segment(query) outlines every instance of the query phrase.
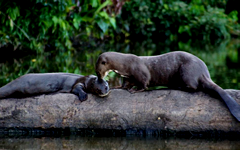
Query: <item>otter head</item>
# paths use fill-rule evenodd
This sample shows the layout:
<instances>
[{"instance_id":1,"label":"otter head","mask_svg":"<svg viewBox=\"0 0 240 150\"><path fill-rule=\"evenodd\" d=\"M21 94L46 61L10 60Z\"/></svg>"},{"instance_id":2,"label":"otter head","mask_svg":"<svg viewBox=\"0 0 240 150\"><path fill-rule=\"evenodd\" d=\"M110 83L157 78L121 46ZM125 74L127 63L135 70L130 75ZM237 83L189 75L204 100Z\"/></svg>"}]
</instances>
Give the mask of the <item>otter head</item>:
<instances>
[{"instance_id":1,"label":"otter head","mask_svg":"<svg viewBox=\"0 0 240 150\"><path fill-rule=\"evenodd\" d=\"M107 96L109 93L110 92L108 83L104 80L97 77L93 75L91 75L90 77L89 75L89 80L85 81L88 83L85 83L87 91L87 92L97 95L101 97Z\"/></svg>"},{"instance_id":2,"label":"otter head","mask_svg":"<svg viewBox=\"0 0 240 150\"><path fill-rule=\"evenodd\" d=\"M96 61L96 66L95 70L97 75L99 79L103 79L111 70L112 69L111 66L109 58L104 54L101 54L98 58L97 63Z\"/></svg>"}]
</instances>

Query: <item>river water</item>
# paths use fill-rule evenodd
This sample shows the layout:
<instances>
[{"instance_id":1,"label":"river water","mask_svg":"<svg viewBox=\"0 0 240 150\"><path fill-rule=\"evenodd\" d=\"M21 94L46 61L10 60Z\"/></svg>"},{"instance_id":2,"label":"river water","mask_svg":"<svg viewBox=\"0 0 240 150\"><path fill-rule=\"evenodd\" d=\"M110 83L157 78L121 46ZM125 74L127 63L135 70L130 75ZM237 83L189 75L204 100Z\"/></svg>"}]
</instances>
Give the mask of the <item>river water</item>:
<instances>
[{"instance_id":1,"label":"river water","mask_svg":"<svg viewBox=\"0 0 240 150\"><path fill-rule=\"evenodd\" d=\"M89 137L69 136L64 137L40 137L36 138L32 137L7 138L0 139L0 150L8 150L12 149L17 150L24 150L28 149L41 150L240 150L240 141L236 140L232 140L200 139L190 139L168 138L167 139L152 137L139 137L135 136L119 137Z\"/></svg>"}]
</instances>

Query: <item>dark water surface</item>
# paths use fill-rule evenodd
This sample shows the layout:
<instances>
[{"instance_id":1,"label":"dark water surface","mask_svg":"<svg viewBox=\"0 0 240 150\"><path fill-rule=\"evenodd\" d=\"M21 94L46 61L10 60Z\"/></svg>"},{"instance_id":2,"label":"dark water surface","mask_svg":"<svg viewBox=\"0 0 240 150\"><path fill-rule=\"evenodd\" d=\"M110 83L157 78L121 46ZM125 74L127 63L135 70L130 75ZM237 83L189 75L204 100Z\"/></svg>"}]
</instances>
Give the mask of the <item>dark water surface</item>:
<instances>
[{"instance_id":1,"label":"dark water surface","mask_svg":"<svg viewBox=\"0 0 240 150\"><path fill-rule=\"evenodd\" d=\"M8 150L12 149L19 150L31 149L38 150L55 150L55 149L59 150L63 149L64 150L124 150L240 150L240 141L234 140L216 140L194 139L183 139L171 138L165 139L150 137L144 138L146 137L88 137L70 136L67 137L61 137L57 138L51 137L29 138L30 137L12 138L6 138L0 139L0 149Z\"/></svg>"}]
</instances>

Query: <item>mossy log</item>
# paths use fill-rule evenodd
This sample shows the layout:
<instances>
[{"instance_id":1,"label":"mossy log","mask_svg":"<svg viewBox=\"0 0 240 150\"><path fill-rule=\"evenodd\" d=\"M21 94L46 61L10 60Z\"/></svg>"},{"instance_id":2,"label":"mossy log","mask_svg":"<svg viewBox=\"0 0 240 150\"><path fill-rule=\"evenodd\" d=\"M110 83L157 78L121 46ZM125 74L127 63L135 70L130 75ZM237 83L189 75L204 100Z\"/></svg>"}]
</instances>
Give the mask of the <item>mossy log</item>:
<instances>
[{"instance_id":1,"label":"mossy log","mask_svg":"<svg viewBox=\"0 0 240 150\"><path fill-rule=\"evenodd\" d=\"M52 128L66 128L70 127L81 129L95 129L128 130L143 130L156 131L169 130L178 132L179 131L189 131L198 132L213 131L236 132L240 132L240 124L230 113L224 103L220 100L209 96L209 95L202 92L194 92L190 93L177 90L167 90L169 89L148 91L132 94L125 90L115 89L107 97L101 98L91 94L88 95L88 100L83 102L79 101L77 96L72 94L66 93L50 94L24 98L12 98L0 100L0 128L22 127L33 128L41 128L45 129ZM236 101L240 104L240 90L226 90Z\"/></svg>"}]
</instances>

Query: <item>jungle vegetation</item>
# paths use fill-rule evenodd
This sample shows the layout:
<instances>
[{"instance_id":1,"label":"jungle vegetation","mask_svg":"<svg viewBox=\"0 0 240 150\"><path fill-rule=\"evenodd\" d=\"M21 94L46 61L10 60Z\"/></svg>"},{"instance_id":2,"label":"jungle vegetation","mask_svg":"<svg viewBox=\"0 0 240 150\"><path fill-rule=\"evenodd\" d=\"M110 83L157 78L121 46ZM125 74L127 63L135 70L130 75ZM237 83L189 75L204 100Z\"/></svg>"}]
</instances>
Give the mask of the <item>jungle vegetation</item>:
<instances>
[{"instance_id":1,"label":"jungle vegetation","mask_svg":"<svg viewBox=\"0 0 240 150\"><path fill-rule=\"evenodd\" d=\"M165 47L165 51L172 48L172 45L178 45L177 48L185 48L191 45L195 45L195 41L201 41L202 45L210 44L215 45L221 45L222 41L227 41L232 38L240 38L240 15L237 0L161 0L157 1L151 0L25 0L24 2L17 0L0 0L0 48L1 52L0 59L0 86L24 74L32 72L68 72L85 74L89 73L93 73L94 67L93 65L97 57L102 51L113 50L117 51L121 46L125 44L124 50L129 53L129 45L140 45L144 43L152 43L147 45L151 47ZM133 52L137 54L143 51L153 54L159 54L160 52L137 49ZM236 58L238 52L234 51L230 53L230 58L237 62L240 58ZM235 50L240 47L238 44Z\"/></svg>"},{"instance_id":2,"label":"jungle vegetation","mask_svg":"<svg viewBox=\"0 0 240 150\"><path fill-rule=\"evenodd\" d=\"M183 39L187 40L191 38L205 40L216 40L229 38L231 34L235 34L239 33L238 10L233 10L226 15L226 9L227 5L230 0L181 0L161 0L157 1L149 0L133 0L129 1L123 0L26 0L27 5L21 1L15 0L11 1L1 0L0 5L0 45L1 49L26 50L40 52L50 47L55 50L71 50L75 47L83 47L90 44L95 44L105 39L124 40L150 40L157 41L169 39L172 40L185 38Z\"/></svg>"}]
</instances>

